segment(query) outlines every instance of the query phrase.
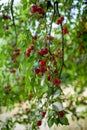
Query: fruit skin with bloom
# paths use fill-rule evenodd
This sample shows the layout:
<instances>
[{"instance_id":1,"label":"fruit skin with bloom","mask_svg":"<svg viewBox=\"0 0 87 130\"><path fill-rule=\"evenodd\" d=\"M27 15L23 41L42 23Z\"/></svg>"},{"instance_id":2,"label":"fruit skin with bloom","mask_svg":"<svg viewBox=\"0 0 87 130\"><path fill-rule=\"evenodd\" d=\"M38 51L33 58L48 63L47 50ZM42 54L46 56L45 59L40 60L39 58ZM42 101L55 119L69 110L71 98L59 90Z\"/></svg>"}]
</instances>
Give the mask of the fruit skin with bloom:
<instances>
[{"instance_id":1,"label":"fruit skin with bloom","mask_svg":"<svg viewBox=\"0 0 87 130\"><path fill-rule=\"evenodd\" d=\"M41 120L38 120L37 123L38 126L41 126L42 122Z\"/></svg>"}]
</instances>

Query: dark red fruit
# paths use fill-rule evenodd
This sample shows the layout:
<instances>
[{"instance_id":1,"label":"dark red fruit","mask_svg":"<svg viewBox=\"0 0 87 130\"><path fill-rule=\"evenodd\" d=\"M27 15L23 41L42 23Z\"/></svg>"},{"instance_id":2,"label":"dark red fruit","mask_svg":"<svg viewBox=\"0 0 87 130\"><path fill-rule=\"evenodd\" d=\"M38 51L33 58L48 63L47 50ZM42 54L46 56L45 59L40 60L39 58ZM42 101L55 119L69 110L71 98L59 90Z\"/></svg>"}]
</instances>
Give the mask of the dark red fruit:
<instances>
[{"instance_id":1,"label":"dark red fruit","mask_svg":"<svg viewBox=\"0 0 87 130\"><path fill-rule=\"evenodd\" d=\"M30 49L28 48L27 47L25 55L28 57L30 56Z\"/></svg>"},{"instance_id":2,"label":"dark red fruit","mask_svg":"<svg viewBox=\"0 0 87 130\"><path fill-rule=\"evenodd\" d=\"M5 88L6 91L10 92L11 90L10 86L6 85Z\"/></svg>"},{"instance_id":3,"label":"dark red fruit","mask_svg":"<svg viewBox=\"0 0 87 130\"><path fill-rule=\"evenodd\" d=\"M7 30L9 29L9 26L4 26L4 29Z\"/></svg>"},{"instance_id":4,"label":"dark red fruit","mask_svg":"<svg viewBox=\"0 0 87 130\"><path fill-rule=\"evenodd\" d=\"M41 67L46 66L46 60L41 60L40 59L39 64Z\"/></svg>"},{"instance_id":5,"label":"dark red fruit","mask_svg":"<svg viewBox=\"0 0 87 130\"><path fill-rule=\"evenodd\" d=\"M38 6L34 5L30 8L30 12L32 13L36 13L37 11L37 7Z\"/></svg>"},{"instance_id":6,"label":"dark red fruit","mask_svg":"<svg viewBox=\"0 0 87 130\"><path fill-rule=\"evenodd\" d=\"M84 49L82 45L80 45L78 49L79 54L82 54L83 49Z\"/></svg>"},{"instance_id":7,"label":"dark red fruit","mask_svg":"<svg viewBox=\"0 0 87 130\"><path fill-rule=\"evenodd\" d=\"M46 49L43 49L43 53L46 54L48 53L48 48L44 48Z\"/></svg>"},{"instance_id":8,"label":"dark red fruit","mask_svg":"<svg viewBox=\"0 0 87 130\"><path fill-rule=\"evenodd\" d=\"M49 36L46 36L46 40L49 40Z\"/></svg>"},{"instance_id":9,"label":"dark red fruit","mask_svg":"<svg viewBox=\"0 0 87 130\"><path fill-rule=\"evenodd\" d=\"M56 78L55 77L52 81L54 85L57 85L61 83L61 79Z\"/></svg>"},{"instance_id":10,"label":"dark red fruit","mask_svg":"<svg viewBox=\"0 0 87 130\"><path fill-rule=\"evenodd\" d=\"M56 21L56 25L57 23L58 25L61 23L60 19Z\"/></svg>"},{"instance_id":11,"label":"dark red fruit","mask_svg":"<svg viewBox=\"0 0 87 130\"><path fill-rule=\"evenodd\" d=\"M68 30L66 26L64 26L62 30L63 30L63 33L64 35L68 33Z\"/></svg>"},{"instance_id":12,"label":"dark red fruit","mask_svg":"<svg viewBox=\"0 0 87 130\"><path fill-rule=\"evenodd\" d=\"M20 55L20 51L15 53L16 57Z\"/></svg>"},{"instance_id":13,"label":"dark red fruit","mask_svg":"<svg viewBox=\"0 0 87 130\"><path fill-rule=\"evenodd\" d=\"M13 62L16 62L16 58L20 55L20 49L15 49L13 52L13 53L11 57Z\"/></svg>"},{"instance_id":14,"label":"dark red fruit","mask_svg":"<svg viewBox=\"0 0 87 130\"><path fill-rule=\"evenodd\" d=\"M33 45L29 47L30 52L32 50L34 50L34 46Z\"/></svg>"},{"instance_id":15,"label":"dark red fruit","mask_svg":"<svg viewBox=\"0 0 87 130\"><path fill-rule=\"evenodd\" d=\"M45 117L46 113L45 111L43 112L42 113L42 117Z\"/></svg>"},{"instance_id":16,"label":"dark red fruit","mask_svg":"<svg viewBox=\"0 0 87 130\"><path fill-rule=\"evenodd\" d=\"M11 58L12 56L12 60L16 59L16 54L12 54Z\"/></svg>"},{"instance_id":17,"label":"dark red fruit","mask_svg":"<svg viewBox=\"0 0 87 130\"><path fill-rule=\"evenodd\" d=\"M57 74L58 72L57 68L56 70L55 68L54 73Z\"/></svg>"},{"instance_id":18,"label":"dark red fruit","mask_svg":"<svg viewBox=\"0 0 87 130\"><path fill-rule=\"evenodd\" d=\"M36 74L39 74L40 70L41 69L36 68L35 71Z\"/></svg>"},{"instance_id":19,"label":"dark red fruit","mask_svg":"<svg viewBox=\"0 0 87 130\"><path fill-rule=\"evenodd\" d=\"M16 49L13 51L17 52L20 52L20 49Z\"/></svg>"},{"instance_id":20,"label":"dark red fruit","mask_svg":"<svg viewBox=\"0 0 87 130\"><path fill-rule=\"evenodd\" d=\"M46 36L46 40L53 40L55 38L52 36Z\"/></svg>"},{"instance_id":21,"label":"dark red fruit","mask_svg":"<svg viewBox=\"0 0 87 130\"><path fill-rule=\"evenodd\" d=\"M57 23L58 25L62 23L64 21L64 17L62 16L56 21L56 25Z\"/></svg>"},{"instance_id":22,"label":"dark red fruit","mask_svg":"<svg viewBox=\"0 0 87 130\"><path fill-rule=\"evenodd\" d=\"M43 74L45 73L46 69L43 67L40 68L40 73Z\"/></svg>"},{"instance_id":23,"label":"dark red fruit","mask_svg":"<svg viewBox=\"0 0 87 130\"><path fill-rule=\"evenodd\" d=\"M61 23L62 22L64 21L64 17L62 15L60 18Z\"/></svg>"},{"instance_id":24,"label":"dark red fruit","mask_svg":"<svg viewBox=\"0 0 87 130\"><path fill-rule=\"evenodd\" d=\"M58 116L59 114L59 116L61 119L64 115L63 111L59 111Z\"/></svg>"},{"instance_id":25,"label":"dark red fruit","mask_svg":"<svg viewBox=\"0 0 87 130\"><path fill-rule=\"evenodd\" d=\"M47 80L50 81L51 77L50 73L49 75L48 73Z\"/></svg>"},{"instance_id":26,"label":"dark red fruit","mask_svg":"<svg viewBox=\"0 0 87 130\"><path fill-rule=\"evenodd\" d=\"M17 71L15 69L11 69L10 72L11 73L15 73Z\"/></svg>"},{"instance_id":27,"label":"dark red fruit","mask_svg":"<svg viewBox=\"0 0 87 130\"><path fill-rule=\"evenodd\" d=\"M39 55L42 56L48 53L48 48L45 48L39 51Z\"/></svg>"},{"instance_id":28,"label":"dark red fruit","mask_svg":"<svg viewBox=\"0 0 87 130\"><path fill-rule=\"evenodd\" d=\"M56 56L57 55L53 54L50 56L50 58L52 61L55 60Z\"/></svg>"},{"instance_id":29,"label":"dark red fruit","mask_svg":"<svg viewBox=\"0 0 87 130\"><path fill-rule=\"evenodd\" d=\"M30 54L31 50L29 46L26 50L26 52L29 52Z\"/></svg>"},{"instance_id":30,"label":"dark red fruit","mask_svg":"<svg viewBox=\"0 0 87 130\"><path fill-rule=\"evenodd\" d=\"M5 20L11 19L11 17L4 14L2 14L2 18Z\"/></svg>"},{"instance_id":31,"label":"dark red fruit","mask_svg":"<svg viewBox=\"0 0 87 130\"><path fill-rule=\"evenodd\" d=\"M34 46L33 45L31 46L30 47L26 49L26 56L29 57L30 55L30 53L33 49L34 51Z\"/></svg>"},{"instance_id":32,"label":"dark red fruit","mask_svg":"<svg viewBox=\"0 0 87 130\"><path fill-rule=\"evenodd\" d=\"M57 62L55 61L52 63L55 65L57 65Z\"/></svg>"},{"instance_id":33,"label":"dark red fruit","mask_svg":"<svg viewBox=\"0 0 87 130\"><path fill-rule=\"evenodd\" d=\"M42 122L41 120L38 120L37 123L38 126L41 126Z\"/></svg>"},{"instance_id":34,"label":"dark red fruit","mask_svg":"<svg viewBox=\"0 0 87 130\"><path fill-rule=\"evenodd\" d=\"M35 41L36 39L37 41L37 35L36 35L33 37Z\"/></svg>"},{"instance_id":35,"label":"dark red fruit","mask_svg":"<svg viewBox=\"0 0 87 130\"><path fill-rule=\"evenodd\" d=\"M38 7L37 10L38 14L43 14L44 12L44 10L40 7Z\"/></svg>"},{"instance_id":36,"label":"dark red fruit","mask_svg":"<svg viewBox=\"0 0 87 130\"><path fill-rule=\"evenodd\" d=\"M31 92L28 97L28 99L32 99L33 95Z\"/></svg>"},{"instance_id":37,"label":"dark red fruit","mask_svg":"<svg viewBox=\"0 0 87 130\"><path fill-rule=\"evenodd\" d=\"M42 50L40 50L39 53L40 56L43 56L44 55L44 51Z\"/></svg>"}]
</instances>

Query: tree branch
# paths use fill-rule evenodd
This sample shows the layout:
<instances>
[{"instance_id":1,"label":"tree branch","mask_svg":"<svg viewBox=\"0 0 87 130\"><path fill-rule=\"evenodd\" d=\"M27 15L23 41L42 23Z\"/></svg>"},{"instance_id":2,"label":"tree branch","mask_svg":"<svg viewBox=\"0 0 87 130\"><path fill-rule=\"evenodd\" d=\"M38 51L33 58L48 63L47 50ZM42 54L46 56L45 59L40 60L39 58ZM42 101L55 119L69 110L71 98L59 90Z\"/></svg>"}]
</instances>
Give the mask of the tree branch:
<instances>
[{"instance_id":1,"label":"tree branch","mask_svg":"<svg viewBox=\"0 0 87 130\"><path fill-rule=\"evenodd\" d=\"M62 59L61 63L62 61L60 71L59 73L59 76L57 77L61 78L61 75L64 64L64 40L63 27L62 23L60 24L62 36ZM55 7L55 11L54 9L56 15L59 17L60 17L59 9L58 6L58 2L56 2L54 3Z\"/></svg>"},{"instance_id":2,"label":"tree branch","mask_svg":"<svg viewBox=\"0 0 87 130\"><path fill-rule=\"evenodd\" d=\"M60 79L62 71L64 64L64 41L63 28L62 23L59 25L61 26L62 38L62 61L60 70L59 77Z\"/></svg>"},{"instance_id":3,"label":"tree branch","mask_svg":"<svg viewBox=\"0 0 87 130\"><path fill-rule=\"evenodd\" d=\"M54 12L52 18L50 25L50 29L48 34L50 38L52 30L52 25L54 16ZM50 48L51 40L49 37L49 53L51 54Z\"/></svg>"},{"instance_id":4,"label":"tree branch","mask_svg":"<svg viewBox=\"0 0 87 130\"><path fill-rule=\"evenodd\" d=\"M15 32L15 46L17 43L17 34L16 27L15 23L14 14L13 8L14 0L11 0L11 13L13 24Z\"/></svg>"}]
</instances>

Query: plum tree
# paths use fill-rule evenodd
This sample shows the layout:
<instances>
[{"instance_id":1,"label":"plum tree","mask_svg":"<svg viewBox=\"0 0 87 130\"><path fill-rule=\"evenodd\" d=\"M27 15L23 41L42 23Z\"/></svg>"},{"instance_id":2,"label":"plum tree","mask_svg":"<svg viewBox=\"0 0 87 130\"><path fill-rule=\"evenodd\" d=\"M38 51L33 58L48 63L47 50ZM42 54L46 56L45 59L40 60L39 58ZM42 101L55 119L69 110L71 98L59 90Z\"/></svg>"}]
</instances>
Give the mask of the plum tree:
<instances>
[{"instance_id":1,"label":"plum tree","mask_svg":"<svg viewBox=\"0 0 87 130\"><path fill-rule=\"evenodd\" d=\"M0 105L8 108L9 110L13 108L15 103L21 104L28 100L31 107L26 109L27 110L22 110L22 114L16 113L15 119L18 123L20 118L20 123L26 124L31 124L32 130L37 130L39 126L41 126L44 117L46 119L50 128L54 123L57 125L61 124L64 125L68 125L67 113L70 113L78 119L83 118L87 115L87 110L81 112L81 113L77 112L78 106L82 106L86 107L87 99L83 94L86 89L87 78L86 80L87 71L83 71L87 69L86 63L87 61L87 46L86 42L87 38L87 16L86 18L87 10L87 6L85 1L79 0L81 1L53 0L44 0L40 1L30 0L21 0L19 6L14 6L14 0L11 1L6 4L0 5L1 9L0 23L1 27L0 33L2 41L0 43L0 77L1 81L0 88ZM70 83L74 92L73 96L72 94L66 96L64 92ZM27 119L22 119L23 115L27 115Z\"/></svg>"}]
</instances>

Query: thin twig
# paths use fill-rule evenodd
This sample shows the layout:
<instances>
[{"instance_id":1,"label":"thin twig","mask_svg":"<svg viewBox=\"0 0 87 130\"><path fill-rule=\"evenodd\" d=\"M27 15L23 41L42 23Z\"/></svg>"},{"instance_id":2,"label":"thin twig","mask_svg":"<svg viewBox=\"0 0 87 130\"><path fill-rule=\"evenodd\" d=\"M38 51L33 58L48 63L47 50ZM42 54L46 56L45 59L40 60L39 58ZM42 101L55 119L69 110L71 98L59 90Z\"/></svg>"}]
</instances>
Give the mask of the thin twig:
<instances>
[{"instance_id":1,"label":"thin twig","mask_svg":"<svg viewBox=\"0 0 87 130\"><path fill-rule=\"evenodd\" d=\"M54 12L52 18L50 25L49 36L51 36L52 26L54 16Z\"/></svg>"},{"instance_id":2,"label":"thin twig","mask_svg":"<svg viewBox=\"0 0 87 130\"><path fill-rule=\"evenodd\" d=\"M61 26L62 38L62 61L60 70L59 77L60 79L62 71L64 64L64 41L63 28L62 23L59 25Z\"/></svg>"},{"instance_id":3,"label":"thin twig","mask_svg":"<svg viewBox=\"0 0 87 130\"><path fill-rule=\"evenodd\" d=\"M52 30L52 25L54 16L54 12L52 18L50 25L49 34L48 32L49 38L49 53L51 54L50 48L51 40L50 38Z\"/></svg>"},{"instance_id":4,"label":"thin twig","mask_svg":"<svg viewBox=\"0 0 87 130\"><path fill-rule=\"evenodd\" d=\"M13 24L15 31L15 46L17 42L17 34L16 27L15 23L14 14L13 8L14 0L11 0L11 13Z\"/></svg>"},{"instance_id":5,"label":"thin twig","mask_svg":"<svg viewBox=\"0 0 87 130\"><path fill-rule=\"evenodd\" d=\"M59 74L59 78L61 78L61 75L64 64L64 40L63 27L62 23L60 24L62 36L62 58L61 63L62 61L60 70ZM55 6L56 8L55 12L58 16L59 18L60 16L58 5L58 2L55 2Z\"/></svg>"}]
</instances>

